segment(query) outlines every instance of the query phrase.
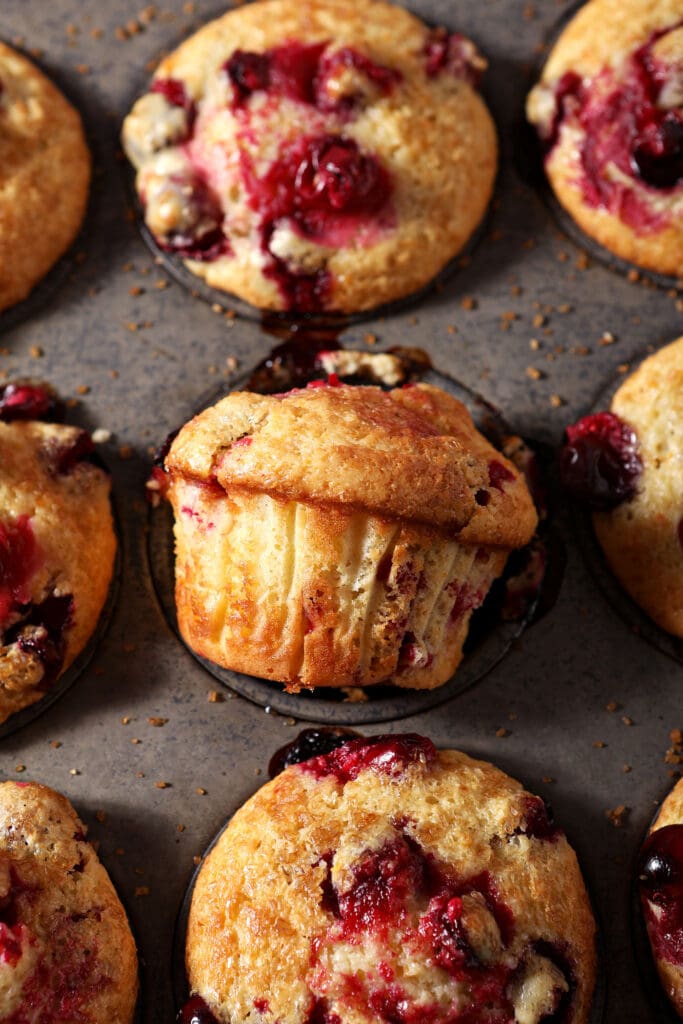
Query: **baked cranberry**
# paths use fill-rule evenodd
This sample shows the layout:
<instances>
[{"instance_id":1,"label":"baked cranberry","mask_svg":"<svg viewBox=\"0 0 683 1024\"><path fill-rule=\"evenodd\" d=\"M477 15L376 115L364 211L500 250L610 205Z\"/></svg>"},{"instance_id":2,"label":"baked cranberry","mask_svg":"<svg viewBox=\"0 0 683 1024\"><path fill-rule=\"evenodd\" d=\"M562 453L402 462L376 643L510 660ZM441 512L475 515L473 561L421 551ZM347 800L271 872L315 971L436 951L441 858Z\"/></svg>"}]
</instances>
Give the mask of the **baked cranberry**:
<instances>
[{"instance_id":1,"label":"baked cranberry","mask_svg":"<svg viewBox=\"0 0 683 1024\"><path fill-rule=\"evenodd\" d=\"M682 548L683 546L683 518L678 522L677 533L678 539Z\"/></svg>"},{"instance_id":2,"label":"baked cranberry","mask_svg":"<svg viewBox=\"0 0 683 1024\"><path fill-rule=\"evenodd\" d=\"M683 825L674 824L665 826L651 833L642 848L638 863L638 876L641 898L650 938L656 954L671 963L683 964ZM652 909L653 904L658 908L656 913Z\"/></svg>"},{"instance_id":3,"label":"baked cranberry","mask_svg":"<svg viewBox=\"0 0 683 1024\"><path fill-rule=\"evenodd\" d=\"M642 462L639 454L637 436L632 427L611 412L603 412L585 417L566 429L566 441L560 456L560 474L563 485L574 497L599 510L608 510L632 498L636 494L638 480L642 471Z\"/></svg>"},{"instance_id":4,"label":"baked cranberry","mask_svg":"<svg viewBox=\"0 0 683 1024\"><path fill-rule=\"evenodd\" d=\"M44 671L40 684L42 690L48 690L56 680L62 668L66 646L65 632L71 626L75 607L73 597L68 594L59 596L51 595L39 604L31 606L28 613L21 622L16 641L22 651L36 656L42 663Z\"/></svg>"},{"instance_id":5,"label":"baked cranberry","mask_svg":"<svg viewBox=\"0 0 683 1024\"><path fill-rule=\"evenodd\" d=\"M236 50L225 64L224 68L235 90L237 104L242 104L254 91L267 89L270 83L270 57L266 54L260 54L242 50Z\"/></svg>"},{"instance_id":6,"label":"baked cranberry","mask_svg":"<svg viewBox=\"0 0 683 1024\"><path fill-rule=\"evenodd\" d=\"M30 580L40 564L41 558L29 516L24 515L17 518L14 522L0 523L0 627L18 607L25 604L30 600Z\"/></svg>"},{"instance_id":7,"label":"baked cranberry","mask_svg":"<svg viewBox=\"0 0 683 1024\"><path fill-rule=\"evenodd\" d=\"M669 111L663 116L647 125L636 142L633 152L634 163L641 178L648 184L659 189L670 189L676 187L683 179L683 121L677 112Z\"/></svg>"},{"instance_id":8,"label":"baked cranberry","mask_svg":"<svg viewBox=\"0 0 683 1024\"><path fill-rule=\"evenodd\" d=\"M329 1005L325 999L315 998L306 1018L304 1024L342 1024L341 1018L329 1009Z\"/></svg>"},{"instance_id":9,"label":"baked cranberry","mask_svg":"<svg viewBox=\"0 0 683 1024\"><path fill-rule=\"evenodd\" d=\"M349 212L375 213L386 203L389 184L386 173L374 157L361 153L355 140L332 135L311 139L301 157L295 176L295 204L303 213L318 209Z\"/></svg>"},{"instance_id":10,"label":"baked cranberry","mask_svg":"<svg viewBox=\"0 0 683 1024\"><path fill-rule=\"evenodd\" d=\"M551 124L543 141L548 150L552 149L558 140L560 128L564 118L582 102L583 94L583 79L576 72L568 71L561 76L555 87L554 93L555 108Z\"/></svg>"},{"instance_id":11,"label":"baked cranberry","mask_svg":"<svg viewBox=\"0 0 683 1024\"><path fill-rule=\"evenodd\" d=\"M177 106L189 111L194 108L194 104L187 94L184 83L178 79L168 78L160 78L153 81L149 92L160 94L173 106Z\"/></svg>"},{"instance_id":12,"label":"baked cranberry","mask_svg":"<svg viewBox=\"0 0 683 1024\"><path fill-rule=\"evenodd\" d=\"M649 835L641 851L638 866L638 874L641 891L649 901L664 907L680 901L683 909L683 825L673 824L657 829Z\"/></svg>"},{"instance_id":13,"label":"baked cranberry","mask_svg":"<svg viewBox=\"0 0 683 1024\"><path fill-rule=\"evenodd\" d=\"M174 229L168 233L155 235L157 243L163 250L184 258L205 262L211 262L231 251L229 241L223 232L223 212L218 198L205 179L198 171L188 176L170 176L168 190L182 196L182 216Z\"/></svg>"},{"instance_id":14,"label":"baked cranberry","mask_svg":"<svg viewBox=\"0 0 683 1024\"><path fill-rule=\"evenodd\" d=\"M48 390L38 385L9 383L4 387L0 395L0 420L7 422L19 420L35 420L54 419L58 411L58 402Z\"/></svg>"},{"instance_id":15,"label":"baked cranberry","mask_svg":"<svg viewBox=\"0 0 683 1024\"><path fill-rule=\"evenodd\" d=\"M388 96L403 76L396 70L377 64L358 51L350 47L343 47L335 50L326 50L321 57L316 78L316 104L322 111L350 112L362 98L362 90L349 92L342 91L339 96L335 96L334 89L330 89L331 82L347 69L352 69L360 73L381 96Z\"/></svg>"},{"instance_id":16,"label":"baked cranberry","mask_svg":"<svg viewBox=\"0 0 683 1024\"><path fill-rule=\"evenodd\" d=\"M176 1024L219 1024L218 1020L211 1011L204 1000L199 995L194 995L186 1002L178 1014Z\"/></svg>"},{"instance_id":17,"label":"baked cranberry","mask_svg":"<svg viewBox=\"0 0 683 1024\"><path fill-rule=\"evenodd\" d=\"M489 479L489 485L499 490L504 490L504 484L515 479L514 473L509 470L500 462L496 460L492 460L488 465Z\"/></svg>"},{"instance_id":18,"label":"baked cranberry","mask_svg":"<svg viewBox=\"0 0 683 1024\"><path fill-rule=\"evenodd\" d=\"M57 473L65 475L72 471L78 463L90 460L96 450L91 437L86 431L80 431L76 436L73 441L68 444L57 447L54 464Z\"/></svg>"},{"instance_id":19,"label":"baked cranberry","mask_svg":"<svg viewBox=\"0 0 683 1024\"><path fill-rule=\"evenodd\" d=\"M419 934L429 943L435 963L442 968L452 974L460 971L463 966L477 966L479 962L468 941L461 919L463 905L461 897L445 892L432 899L427 910L420 919Z\"/></svg>"},{"instance_id":20,"label":"baked cranberry","mask_svg":"<svg viewBox=\"0 0 683 1024\"><path fill-rule=\"evenodd\" d=\"M303 762L311 758L327 754L353 739L358 738L359 734L351 730L332 728L309 728L301 731L296 739L276 751L269 763L268 773L272 779L289 766Z\"/></svg>"},{"instance_id":21,"label":"baked cranberry","mask_svg":"<svg viewBox=\"0 0 683 1024\"><path fill-rule=\"evenodd\" d=\"M397 927L406 919L408 901L422 890L423 883L424 858L419 847L401 835L394 840L386 843L378 849L368 851L353 865L353 882L349 889L338 895L338 903L341 932L344 937L349 938L369 932L386 932Z\"/></svg>"},{"instance_id":22,"label":"baked cranberry","mask_svg":"<svg viewBox=\"0 0 683 1024\"><path fill-rule=\"evenodd\" d=\"M566 990L558 989L555 993L555 1005L551 1012L542 1018L543 1024L570 1024L573 1018L572 1008L576 989L576 980L567 949L561 944L544 940L537 940L532 945L533 951L551 962L563 976L566 983Z\"/></svg>"},{"instance_id":23,"label":"baked cranberry","mask_svg":"<svg viewBox=\"0 0 683 1024\"><path fill-rule=\"evenodd\" d=\"M450 33L440 26L429 33L424 50L426 74L431 78L445 71L468 82L475 87L479 85L486 64L471 41L459 33Z\"/></svg>"},{"instance_id":24,"label":"baked cranberry","mask_svg":"<svg viewBox=\"0 0 683 1024\"><path fill-rule=\"evenodd\" d=\"M540 797L530 796L525 799L525 817L524 824L514 831L516 833L544 841L555 842L563 833L555 823L552 811L548 804Z\"/></svg>"},{"instance_id":25,"label":"baked cranberry","mask_svg":"<svg viewBox=\"0 0 683 1024\"><path fill-rule=\"evenodd\" d=\"M328 754L316 757L302 763L301 769L320 778L332 775L342 784L355 779L363 770L371 770L392 775L401 773L409 764L418 763L430 764L436 758L436 751L432 741L416 734L400 734L398 735L384 735L355 739L332 751Z\"/></svg>"}]
</instances>

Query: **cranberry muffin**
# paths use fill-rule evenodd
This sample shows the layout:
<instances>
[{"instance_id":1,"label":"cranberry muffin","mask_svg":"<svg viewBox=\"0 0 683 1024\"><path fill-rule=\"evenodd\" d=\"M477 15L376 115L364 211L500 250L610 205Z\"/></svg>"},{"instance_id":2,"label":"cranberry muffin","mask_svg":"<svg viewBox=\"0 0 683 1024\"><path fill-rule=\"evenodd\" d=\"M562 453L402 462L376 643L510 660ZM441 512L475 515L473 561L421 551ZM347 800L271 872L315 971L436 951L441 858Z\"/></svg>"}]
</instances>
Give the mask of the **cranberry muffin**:
<instances>
[{"instance_id":1,"label":"cranberry muffin","mask_svg":"<svg viewBox=\"0 0 683 1024\"><path fill-rule=\"evenodd\" d=\"M186 939L186 965L192 996L180 1019L215 1024L374 1024L388 1022L537 1024L550 1018L587 1024L596 973L594 922L576 857L542 801L493 766L452 750L437 751L429 739L410 734L355 739L326 754L292 766L263 787L235 814L202 865L193 892Z\"/></svg>"},{"instance_id":2,"label":"cranberry muffin","mask_svg":"<svg viewBox=\"0 0 683 1024\"><path fill-rule=\"evenodd\" d=\"M620 386L613 399L610 411L588 417L568 429L568 440L562 456L562 471L566 484L593 506L594 530L610 567L628 593L661 628L679 637L683 634L683 337L678 339L645 360Z\"/></svg>"},{"instance_id":3,"label":"cranberry muffin","mask_svg":"<svg viewBox=\"0 0 683 1024\"><path fill-rule=\"evenodd\" d=\"M664 801L640 854L638 865L638 876L641 904L654 961L663 987L678 1015L683 1017L683 779L679 781Z\"/></svg>"},{"instance_id":4,"label":"cranberry muffin","mask_svg":"<svg viewBox=\"0 0 683 1024\"><path fill-rule=\"evenodd\" d=\"M0 1018L4 1024L67 1024L132 1024L137 995L137 955L127 918L109 878L85 836L85 829L66 797L38 783L6 782L0 784Z\"/></svg>"},{"instance_id":5,"label":"cranberry muffin","mask_svg":"<svg viewBox=\"0 0 683 1024\"><path fill-rule=\"evenodd\" d=\"M0 396L0 723L13 713L40 700L84 648L96 626L108 594L113 571L116 546L109 495L109 474L89 460L94 448L90 435L76 427L38 421L30 417L47 414L51 398L45 390L33 386L7 385Z\"/></svg>"},{"instance_id":6,"label":"cranberry muffin","mask_svg":"<svg viewBox=\"0 0 683 1024\"><path fill-rule=\"evenodd\" d=\"M482 218L491 194L497 159L495 128L475 85L486 63L469 39L428 27L404 9L375 0L259 0L232 10L200 30L160 63L149 90L135 105L123 125L123 145L137 172L136 182L147 226L161 248L178 255L194 274L258 307L270 310L353 312L370 308L421 289L464 245Z\"/></svg>"},{"instance_id":7,"label":"cranberry muffin","mask_svg":"<svg viewBox=\"0 0 683 1024\"><path fill-rule=\"evenodd\" d=\"M88 196L91 162L79 115L61 93L27 58L0 41L0 311L24 299L74 240L83 219Z\"/></svg>"},{"instance_id":8,"label":"cranberry muffin","mask_svg":"<svg viewBox=\"0 0 683 1024\"><path fill-rule=\"evenodd\" d=\"M383 391L379 387L342 385L333 377L278 396L236 391L190 421L174 440L165 461L165 490L175 512L176 599L179 627L186 642L197 653L223 667L282 682L289 691L322 686L365 686L386 681L409 688L433 688L448 680L459 663L471 616L503 569L510 551L529 542L536 526L536 513L522 474L477 431L465 407L448 393L424 383Z\"/></svg>"},{"instance_id":9,"label":"cranberry muffin","mask_svg":"<svg viewBox=\"0 0 683 1024\"><path fill-rule=\"evenodd\" d=\"M683 272L683 0L593 0L582 7L560 36L527 103L527 115L539 133L546 151L545 165L548 179L560 203L587 234L619 257L665 275L680 276Z\"/></svg>"}]
</instances>

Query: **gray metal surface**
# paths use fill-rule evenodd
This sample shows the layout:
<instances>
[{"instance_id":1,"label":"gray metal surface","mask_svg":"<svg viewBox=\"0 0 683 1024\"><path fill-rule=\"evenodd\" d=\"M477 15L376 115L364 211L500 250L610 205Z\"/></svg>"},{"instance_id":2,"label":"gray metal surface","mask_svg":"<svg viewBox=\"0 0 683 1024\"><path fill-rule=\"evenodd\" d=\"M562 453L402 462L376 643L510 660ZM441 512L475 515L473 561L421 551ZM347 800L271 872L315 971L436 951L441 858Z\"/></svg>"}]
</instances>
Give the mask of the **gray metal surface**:
<instances>
[{"instance_id":1,"label":"gray metal surface","mask_svg":"<svg viewBox=\"0 0 683 1024\"><path fill-rule=\"evenodd\" d=\"M244 370L262 358L275 341L255 321L229 320L174 282L157 288L161 273L126 214L128 201L116 138L121 117L145 78L144 66L216 10L213 3L164 0L154 21L123 41L114 31L138 16L142 2L82 0L2 0L0 36L43 50L42 62L83 110L98 168L91 211L69 280L19 323L0 330L0 371L48 378L66 396L79 398L82 422L113 431L104 453L112 466L123 535L123 578L110 627L85 673L49 711L0 743L2 776L41 779L66 793L80 810L130 911L143 959L144 1024L170 1024L174 1012L170 972L173 925L194 862L228 815L264 780L268 757L301 726L240 698L208 702L216 683L176 640L156 600L147 561L144 492L149 450L185 418L234 358ZM603 926L607 980L607 1022L625 1024L658 1020L640 981L631 932L631 871L636 847L655 806L672 783L664 758L671 728L683 726L681 665L631 629L606 598L583 557L569 510L561 518L570 558L558 602L547 616L526 632L486 678L442 706L386 727L426 732L436 741L494 761L548 799L579 853ZM563 6L547 0L530 8L526 0L424 1L413 5L423 16L473 35L492 61L485 88L500 130L502 169L489 229L466 266L450 277L440 290L390 316L354 325L342 334L344 344L362 346L370 333L383 345L422 345L442 368L494 403L519 432L555 445L565 424L590 408L597 393L638 353L682 334L678 297L584 260L575 244L563 236L540 193L519 174L515 151L528 67ZM622 804L631 809L617 829L605 812ZM615 335L615 344L599 345L604 331ZM542 371L538 381L527 375L528 367Z\"/></svg>"}]
</instances>

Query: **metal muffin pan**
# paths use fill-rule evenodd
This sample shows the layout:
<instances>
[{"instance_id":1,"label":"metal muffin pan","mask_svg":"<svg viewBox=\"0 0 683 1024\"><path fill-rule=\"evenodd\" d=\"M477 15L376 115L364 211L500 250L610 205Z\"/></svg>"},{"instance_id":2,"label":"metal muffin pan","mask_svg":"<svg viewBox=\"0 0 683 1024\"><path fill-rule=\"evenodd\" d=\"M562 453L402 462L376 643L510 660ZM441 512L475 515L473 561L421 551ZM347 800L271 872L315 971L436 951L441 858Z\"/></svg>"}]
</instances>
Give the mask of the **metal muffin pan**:
<instances>
[{"instance_id":1,"label":"metal muffin pan","mask_svg":"<svg viewBox=\"0 0 683 1024\"><path fill-rule=\"evenodd\" d=\"M43 780L66 793L83 816L131 915L142 958L145 1024L169 1024L175 1011L171 975L174 923L194 862L229 815L264 779L268 757L302 727L298 722L226 693L187 652L165 621L148 568L144 484L150 449L190 415L207 389L260 361L276 341L257 321L227 318L174 283L154 261L132 220L117 136L132 90L163 51L215 12L215 0L164 0L147 24L140 22L141 3L55 0L51 5L5 0L0 11L0 36L43 51L40 61L81 108L97 161L91 209L67 280L44 305L36 301L20 323L0 316L0 370L11 376L39 376L82 403L83 416L114 434L106 450L121 520L123 574L112 620L85 673L47 712L1 741L2 777ZM416 345L426 349L437 366L492 403L519 434L557 446L565 424L591 409L595 394L651 343L659 345L683 333L679 295L626 277L591 259L563 234L540 193L518 170L519 126L530 67L564 7L553 0L484 0L480 3L421 0L410 5L425 18L471 34L491 61L484 89L500 131L501 167L489 227L467 265L417 302L343 329L339 340L350 346ZM453 746L493 761L551 802L557 817L574 841L603 925L607 1021L640 1024L658 1019L639 978L632 939L631 876L635 851L656 803L671 782L664 759L671 728L681 727L681 665L632 632L604 597L581 554L570 509L561 509L558 522L568 548L567 569L555 608L522 635L486 677L440 706L383 727L427 733L439 746ZM628 807L616 829L605 811ZM615 344L599 344L604 331L616 337ZM214 689L227 699L208 701Z\"/></svg>"}]
</instances>

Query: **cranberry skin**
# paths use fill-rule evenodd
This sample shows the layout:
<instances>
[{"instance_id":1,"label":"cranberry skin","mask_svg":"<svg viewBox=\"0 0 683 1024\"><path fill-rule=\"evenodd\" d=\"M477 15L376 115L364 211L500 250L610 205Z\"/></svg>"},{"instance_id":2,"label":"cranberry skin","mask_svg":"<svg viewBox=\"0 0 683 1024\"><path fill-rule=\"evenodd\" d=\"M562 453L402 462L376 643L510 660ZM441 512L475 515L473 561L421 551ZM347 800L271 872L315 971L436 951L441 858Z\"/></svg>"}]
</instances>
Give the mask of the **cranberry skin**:
<instances>
[{"instance_id":1,"label":"cranberry skin","mask_svg":"<svg viewBox=\"0 0 683 1024\"><path fill-rule=\"evenodd\" d=\"M79 463L90 460L96 450L91 437L86 431L80 431L73 442L58 449L56 459L56 469L57 473L65 475L72 471Z\"/></svg>"},{"instance_id":2,"label":"cranberry skin","mask_svg":"<svg viewBox=\"0 0 683 1024\"><path fill-rule=\"evenodd\" d=\"M374 157L361 153L355 141L338 136L327 136L311 140L296 171L295 187L299 205L303 208L328 208L333 211L370 214L377 212L385 205L387 197L386 188L388 184L386 173Z\"/></svg>"},{"instance_id":3,"label":"cranberry skin","mask_svg":"<svg viewBox=\"0 0 683 1024\"><path fill-rule=\"evenodd\" d=\"M176 1024L219 1024L218 1020L211 1011L203 999L199 995L194 995L187 1001L178 1014Z\"/></svg>"},{"instance_id":4,"label":"cranberry skin","mask_svg":"<svg viewBox=\"0 0 683 1024\"><path fill-rule=\"evenodd\" d=\"M524 825L515 831L520 834L543 841L554 842L563 834L554 821L552 810L540 797L526 797L525 820Z\"/></svg>"},{"instance_id":5,"label":"cranberry skin","mask_svg":"<svg viewBox=\"0 0 683 1024\"><path fill-rule=\"evenodd\" d=\"M650 123L637 141L633 153L633 159L636 170L645 183L655 188L664 190L674 188L683 181L683 121L678 113L670 111L661 120Z\"/></svg>"},{"instance_id":6,"label":"cranberry skin","mask_svg":"<svg viewBox=\"0 0 683 1024\"><path fill-rule=\"evenodd\" d=\"M295 740L276 751L269 763L269 774L272 779L286 768L318 756L323 756L342 746L353 739L359 738L359 734L351 730L327 728L316 729L310 728L301 731Z\"/></svg>"},{"instance_id":7,"label":"cranberry skin","mask_svg":"<svg viewBox=\"0 0 683 1024\"><path fill-rule=\"evenodd\" d=\"M224 69L234 88L236 104L241 106L254 92L267 89L270 84L270 72L271 60L267 54L261 54L240 50L236 50L225 64Z\"/></svg>"},{"instance_id":8,"label":"cranberry skin","mask_svg":"<svg viewBox=\"0 0 683 1024\"><path fill-rule=\"evenodd\" d=\"M37 385L10 383L3 388L0 400L0 420L6 422L32 420L43 420L54 417L57 411L57 403L50 393L44 388Z\"/></svg>"},{"instance_id":9,"label":"cranberry skin","mask_svg":"<svg viewBox=\"0 0 683 1024\"><path fill-rule=\"evenodd\" d=\"M680 902L683 915L683 825L674 824L657 829L649 835L641 851L638 864L638 876L641 893L649 901L663 907L667 907L676 902Z\"/></svg>"},{"instance_id":10,"label":"cranberry skin","mask_svg":"<svg viewBox=\"0 0 683 1024\"><path fill-rule=\"evenodd\" d=\"M31 524L30 519L26 514L11 523L0 523L0 628L17 606L26 603L30 597L29 585L32 576L40 564L40 553Z\"/></svg>"},{"instance_id":11,"label":"cranberry skin","mask_svg":"<svg viewBox=\"0 0 683 1024\"><path fill-rule=\"evenodd\" d=\"M637 491L637 485L643 466L638 450L637 436L634 429L612 412L603 412L585 417L566 429L566 442L560 454L560 475L563 486L576 498L597 510L609 510L634 497Z\"/></svg>"},{"instance_id":12,"label":"cranberry skin","mask_svg":"<svg viewBox=\"0 0 683 1024\"><path fill-rule=\"evenodd\" d=\"M171 78L165 78L163 79L156 79L152 84L150 90L153 93L157 93L163 95L170 105L181 107L188 111L192 109L194 105L192 100L188 96L183 82L179 80Z\"/></svg>"},{"instance_id":13,"label":"cranberry skin","mask_svg":"<svg viewBox=\"0 0 683 1024\"><path fill-rule=\"evenodd\" d=\"M436 758L436 749L430 740L415 734L400 734L398 735L382 735L352 740L328 754L310 759L301 765L301 769L320 778L332 775L342 784L355 779L365 769L391 775L400 774L409 764L423 761L428 765Z\"/></svg>"}]
</instances>

